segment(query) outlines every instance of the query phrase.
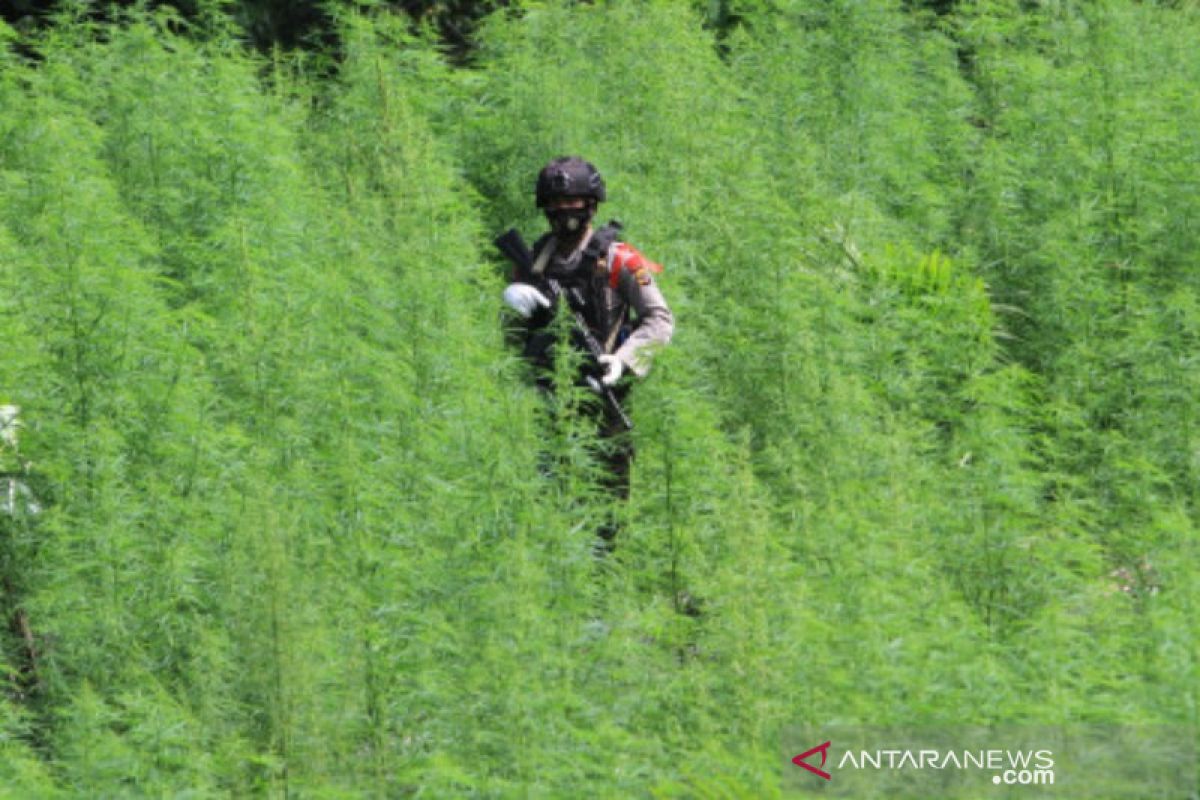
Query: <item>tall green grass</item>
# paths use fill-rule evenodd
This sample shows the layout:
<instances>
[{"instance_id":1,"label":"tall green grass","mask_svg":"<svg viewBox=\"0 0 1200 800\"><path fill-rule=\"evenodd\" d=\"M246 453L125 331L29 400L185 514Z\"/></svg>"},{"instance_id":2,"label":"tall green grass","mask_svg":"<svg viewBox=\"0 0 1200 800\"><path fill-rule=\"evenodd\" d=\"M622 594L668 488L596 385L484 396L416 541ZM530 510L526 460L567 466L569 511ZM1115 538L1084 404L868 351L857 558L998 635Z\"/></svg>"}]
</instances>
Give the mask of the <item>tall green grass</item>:
<instances>
[{"instance_id":1,"label":"tall green grass","mask_svg":"<svg viewBox=\"0 0 1200 800\"><path fill-rule=\"evenodd\" d=\"M25 609L39 648L33 679L18 637L4 638L0 781L11 795L210 796L777 796L781 734L788 725L1001 722L1195 723L1195 287L1188 164L1195 145L1194 11L1112 1L1084 6L968 2L938 22L897 3L796 2L738 5L739 26L717 39L685 4L541 4L488 17L470 68L451 68L399 18L338 8L342 59L335 72L296 55L251 56L218 24L185 35L143 13L98 31L70 18L5 55L0 83L0 402L23 406L22 456L47 497L37 517L0 517L7 604ZM502 265L486 243L506 225L539 231L531 180L546 159L574 151L599 164L629 241L666 268L660 280L677 319L677 337L631 396L636 454L628 505L604 493L589 401L561 364L555 391L538 393L505 343ZM596 559L594 531L612 517L622 525L615 553Z\"/></svg>"}]
</instances>

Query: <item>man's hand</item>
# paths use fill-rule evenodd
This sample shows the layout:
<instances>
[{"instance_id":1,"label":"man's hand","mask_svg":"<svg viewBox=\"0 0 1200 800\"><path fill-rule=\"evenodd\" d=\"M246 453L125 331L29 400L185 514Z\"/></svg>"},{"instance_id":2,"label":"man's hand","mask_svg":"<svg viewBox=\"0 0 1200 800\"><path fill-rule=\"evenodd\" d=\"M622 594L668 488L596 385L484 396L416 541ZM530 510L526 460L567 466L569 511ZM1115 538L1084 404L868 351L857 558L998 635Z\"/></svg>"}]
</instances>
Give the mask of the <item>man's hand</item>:
<instances>
[{"instance_id":1,"label":"man's hand","mask_svg":"<svg viewBox=\"0 0 1200 800\"><path fill-rule=\"evenodd\" d=\"M624 365L617 356L609 354L604 354L597 357L598 363L605 369L605 373L602 378L601 381L604 386L612 386L619 380L623 373L624 369Z\"/></svg>"},{"instance_id":2,"label":"man's hand","mask_svg":"<svg viewBox=\"0 0 1200 800\"><path fill-rule=\"evenodd\" d=\"M505 302L523 317L528 318L539 306L547 308L550 306L550 300L541 292L531 285L517 282L509 285L502 294Z\"/></svg>"}]
</instances>

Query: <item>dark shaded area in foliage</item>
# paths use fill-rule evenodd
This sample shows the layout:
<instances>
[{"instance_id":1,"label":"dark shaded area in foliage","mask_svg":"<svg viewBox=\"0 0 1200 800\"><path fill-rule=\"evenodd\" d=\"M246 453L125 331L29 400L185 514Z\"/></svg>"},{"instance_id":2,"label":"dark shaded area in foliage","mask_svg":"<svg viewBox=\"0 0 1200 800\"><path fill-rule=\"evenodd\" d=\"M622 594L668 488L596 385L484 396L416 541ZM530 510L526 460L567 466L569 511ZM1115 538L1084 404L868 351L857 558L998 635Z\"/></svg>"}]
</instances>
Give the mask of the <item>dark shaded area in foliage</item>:
<instances>
[{"instance_id":1,"label":"dark shaded area in foliage","mask_svg":"<svg viewBox=\"0 0 1200 800\"><path fill-rule=\"evenodd\" d=\"M264 51L273 47L317 49L328 52L337 49L336 21L331 11L339 4L316 0L244 0L234 6L233 16L255 46ZM471 49L471 36L478 21L491 10L509 5L505 0L396 0L380 5L411 16L414 27L431 26L454 58L463 59ZM65 4L30 0L13 0L4 4L0 11L6 21L22 29L44 26ZM111 21L125 9L141 5L151 8L174 8L185 21L197 21L205 4L192 0L140 3L128 0L96 5L88 14L91 19L101 22Z\"/></svg>"}]
</instances>

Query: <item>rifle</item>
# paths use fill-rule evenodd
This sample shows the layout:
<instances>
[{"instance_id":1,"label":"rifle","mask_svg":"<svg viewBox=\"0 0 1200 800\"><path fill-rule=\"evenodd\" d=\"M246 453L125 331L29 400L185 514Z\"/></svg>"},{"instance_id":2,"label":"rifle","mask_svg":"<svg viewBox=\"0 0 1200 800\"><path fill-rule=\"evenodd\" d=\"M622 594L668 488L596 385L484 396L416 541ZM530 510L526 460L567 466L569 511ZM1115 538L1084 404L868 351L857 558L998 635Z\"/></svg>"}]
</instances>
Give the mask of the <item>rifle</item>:
<instances>
[{"instance_id":1,"label":"rifle","mask_svg":"<svg viewBox=\"0 0 1200 800\"><path fill-rule=\"evenodd\" d=\"M582 313L585 301L578 287L570 286L565 288L556 278L545 276L550 288L555 297L565 297L574 319L576 328L593 359L599 364L599 356L606 354L604 348L591 332ZM534 260L533 255L520 234L514 227L494 239L495 244L504 256L517 265L526 273L531 273ZM589 375L587 379L589 386L604 398L610 408L617 416L626 430L631 430L634 425L622 407L611 387L605 385L593 376Z\"/></svg>"}]
</instances>

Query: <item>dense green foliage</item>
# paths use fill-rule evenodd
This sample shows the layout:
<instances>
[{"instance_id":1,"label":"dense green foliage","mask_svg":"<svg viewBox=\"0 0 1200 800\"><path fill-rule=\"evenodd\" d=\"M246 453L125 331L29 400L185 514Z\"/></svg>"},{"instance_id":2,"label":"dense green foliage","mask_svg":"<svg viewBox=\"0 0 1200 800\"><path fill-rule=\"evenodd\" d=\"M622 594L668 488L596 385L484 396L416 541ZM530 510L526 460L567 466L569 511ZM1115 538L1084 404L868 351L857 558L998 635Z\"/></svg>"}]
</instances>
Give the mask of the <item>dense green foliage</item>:
<instances>
[{"instance_id":1,"label":"dense green foliage","mask_svg":"<svg viewBox=\"0 0 1200 800\"><path fill-rule=\"evenodd\" d=\"M41 496L41 513L0 513L4 692L0 697L0 796L777 796L782 730L806 722L894 724L1064 722L1196 724L1200 345L1200 198L1194 190L1200 138L1200 13L1184 4L969 2L939 17L900 1L786 0L717 4L707 17L688 4L542 4L485 18L472 68L453 68L395 17L343 13L336 76L302 58L249 56L221 24L180 34L162 14L102 28L65 18L35 36L0 30L0 403L22 407L20 451L0 454ZM629 506L616 508L600 488L586 398L567 388L544 402L503 341L499 295L504 270L486 242L510 223L535 233L531 178L547 158L578 151L601 166L630 241L663 265L678 336L631 398L638 452ZM624 523L615 556L596 559L593 530L609 514ZM716 13L739 22L718 34L707 25Z\"/></svg>"}]
</instances>

